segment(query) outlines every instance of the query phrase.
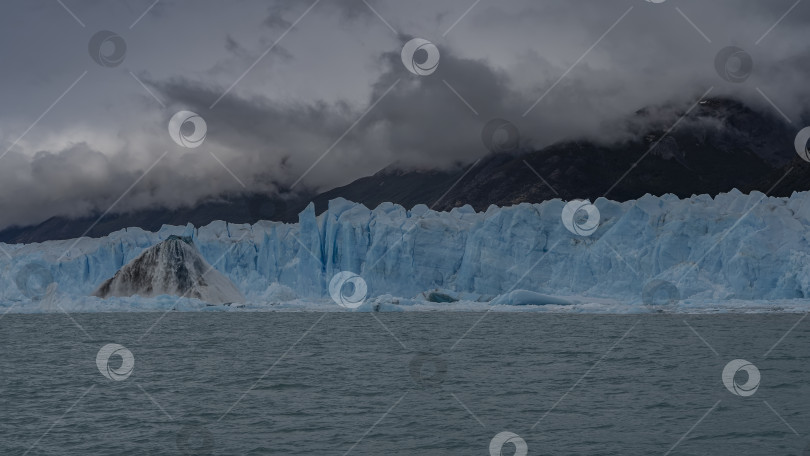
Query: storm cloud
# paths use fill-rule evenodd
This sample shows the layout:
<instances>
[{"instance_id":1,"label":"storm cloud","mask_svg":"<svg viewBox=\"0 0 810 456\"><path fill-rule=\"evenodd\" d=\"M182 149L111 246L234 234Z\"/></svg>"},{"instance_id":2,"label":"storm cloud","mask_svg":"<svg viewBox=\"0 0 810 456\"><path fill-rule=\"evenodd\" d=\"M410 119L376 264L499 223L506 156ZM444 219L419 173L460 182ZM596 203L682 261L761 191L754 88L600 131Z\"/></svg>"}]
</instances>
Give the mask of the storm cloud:
<instances>
[{"instance_id":1,"label":"storm cloud","mask_svg":"<svg viewBox=\"0 0 810 456\"><path fill-rule=\"evenodd\" d=\"M810 23L810 6L793 1L719 0L669 0L657 4L642 0L456 1L368 1L356 0L308 2L276 1L180 1L172 2L128 1L64 0L65 4L17 0L0 5L0 53L3 100L0 109L0 227L36 223L56 215L74 216L147 207L176 207L225 193L256 192L278 193L323 191L394 165L405 169L462 167L489 153L481 139L482 129L491 118L507 119L519 127L522 148L536 148L569 138L611 142L626 136L624 120L643 107L669 105L650 120L665 126L702 95L731 96L791 120L798 131L810 105L807 28ZM207 135L202 146L188 150L173 143L166 128L170 117L180 110L194 111L207 122ZM424 77L410 73L401 62L400 51L408 39L419 37L433 42L441 52L438 70ZM87 52L91 37L100 30L110 30L126 41L126 54L121 65L101 66ZM754 71L741 83L725 81L715 70L716 54L731 45L750 54Z\"/></svg>"}]
</instances>

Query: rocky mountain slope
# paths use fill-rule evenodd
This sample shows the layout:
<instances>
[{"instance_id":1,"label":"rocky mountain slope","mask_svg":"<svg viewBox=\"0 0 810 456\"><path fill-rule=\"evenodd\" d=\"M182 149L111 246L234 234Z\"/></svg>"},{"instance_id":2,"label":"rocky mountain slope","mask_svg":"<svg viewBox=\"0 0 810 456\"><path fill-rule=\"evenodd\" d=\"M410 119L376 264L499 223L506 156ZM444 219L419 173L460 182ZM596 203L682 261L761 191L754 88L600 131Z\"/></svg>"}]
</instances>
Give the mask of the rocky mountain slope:
<instances>
[{"instance_id":1,"label":"rocky mountain slope","mask_svg":"<svg viewBox=\"0 0 810 456\"><path fill-rule=\"evenodd\" d=\"M172 235L165 240L147 249L120 269L114 275L99 286L93 295L103 298L114 296L119 297L138 295L142 297L152 297L162 295L169 295L199 299L211 304L243 302L245 298L232 282L209 264L195 247L192 238Z\"/></svg>"},{"instance_id":2,"label":"rocky mountain slope","mask_svg":"<svg viewBox=\"0 0 810 456\"><path fill-rule=\"evenodd\" d=\"M524 202L535 203L555 198L569 199L606 197L618 201L627 201L647 194L660 195L671 193L683 198L700 194L716 195L736 188L746 193L756 190L775 196L788 196L794 191L810 190L810 165L797 157L793 143L798 128L788 124L774 112L756 110L729 99L705 99L671 131L666 131L683 112L671 111L672 120L655 123L650 110L641 110L626 121L635 135L626 141L606 145L585 141L566 141L535 151L489 155L472 167L468 164L455 170L401 170L393 166L344 186L316 195L291 196L245 195L227 195L211 199L191 208L159 209L122 214L109 214L96 223L97 216L71 220L55 217L36 226L11 228L0 232L1 242L33 242L82 236L99 237L126 227L137 227L156 232L163 224L203 226L216 219L238 223L253 223L259 220L295 222L306 205L313 201L317 214L326 210L329 200L341 197L373 208L386 201L409 208L421 203L440 211L469 204L477 210L484 210L490 205L507 206Z\"/></svg>"}]
</instances>

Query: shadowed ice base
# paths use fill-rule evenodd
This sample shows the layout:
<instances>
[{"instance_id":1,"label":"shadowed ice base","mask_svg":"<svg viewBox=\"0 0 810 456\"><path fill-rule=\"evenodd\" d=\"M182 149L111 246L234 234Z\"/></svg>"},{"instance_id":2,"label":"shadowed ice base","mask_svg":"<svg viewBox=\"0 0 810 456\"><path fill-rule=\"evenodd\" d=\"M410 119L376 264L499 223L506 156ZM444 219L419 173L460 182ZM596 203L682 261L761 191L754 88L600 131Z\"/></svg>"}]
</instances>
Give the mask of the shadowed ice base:
<instances>
[{"instance_id":1,"label":"shadowed ice base","mask_svg":"<svg viewBox=\"0 0 810 456\"><path fill-rule=\"evenodd\" d=\"M642 302L628 303L614 300L572 296L554 297L571 303L564 305L553 304L533 305L494 305L489 302L461 301L436 303L418 299L395 298L387 295L367 299L359 308L351 309L339 306L329 298L258 301L218 305L214 305L194 299L165 295L150 298L132 297L116 297L105 299L94 297L76 297L64 296L40 302L26 302L22 304L10 302L0 303L0 313L4 307L9 314L22 313L32 314L60 312L79 313L114 312L145 312L166 311L189 312L294 312L302 311L323 312L400 312L438 311L453 312L510 312L566 314L636 314L663 313L697 314L712 313L799 313L810 312L810 299L755 300L710 300L688 299L682 300L673 305L649 306Z\"/></svg>"}]
</instances>

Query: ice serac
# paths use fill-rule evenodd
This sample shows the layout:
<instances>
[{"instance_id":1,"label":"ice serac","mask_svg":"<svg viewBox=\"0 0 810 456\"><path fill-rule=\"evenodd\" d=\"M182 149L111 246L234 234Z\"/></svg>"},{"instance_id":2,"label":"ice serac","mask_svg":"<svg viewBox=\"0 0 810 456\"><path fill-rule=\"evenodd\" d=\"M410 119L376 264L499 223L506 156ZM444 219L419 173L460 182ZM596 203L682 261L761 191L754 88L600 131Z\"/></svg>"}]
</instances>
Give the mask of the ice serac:
<instances>
[{"instance_id":1,"label":"ice serac","mask_svg":"<svg viewBox=\"0 0 810 456\"><path fill-rule=\"evenodd\" d=\"M170 235L167 239L147 249L134 259L125 265L95 291L94 295L103 298L114 296L119 297L138 295L144 297L150 297L162 295L172 295L198 299L213 304L244 302L244 296L229 279L213 268L196 249L190 237Z\"/></svg>"},{"instance_id":2,"label":"ice serac","mask_svg":"<svg viewBox=\"0 0 810 456\"><path fill-rule=\"evenodd\" d=\"M15 309L24 308L30 299L15 285L15 278L36 262L58 285L58 292L91 307L106 304L86 297L119 271L101 290L108 294L184 293L187 289L169 283L156 290L160 277L180 282L181 277L166 270L200 256L217 269L204 277L207 288L196 283L200 298L210 302L238 300L231 295L245 295L247 304L276 303L297 298L307 302L330 302L327 285L338 271L358 273L368 284L369 301L388 295L395 298L484 302L497 308L559 304L556 298L586 298L595 303L602 298L641 305L643 288L651 281L666 281L675 285L684 305L709 301L808 300L810 292L810 193L801 192L784 199L734 191L713 198L705 194L681 200L673 195L651 196L620 203L601 198L593 202L601 213L599 229L588 238L570 233L560 220L565 201L557 200L477 211L467 206L440 213L420 204L409 210L387 202L373 209L341 199L332 200L327 211L317 216L312 205L300 214L298 224L271 222L237 225L219 221L203 227L166 226L154 233L131 227L102 238L0 246L0 308L21 302ZM169 256L156 266L164 270L156 277L143 270L140 280L134 280L133 259L144 262L158 255L153 246L167 240L187 259L177 264ZM171 236L191 237L196 250ZM201 267L186 266L187 270L199 275ZM211 296L215 291L228 297Z\"/></svg>"}]
</instances>

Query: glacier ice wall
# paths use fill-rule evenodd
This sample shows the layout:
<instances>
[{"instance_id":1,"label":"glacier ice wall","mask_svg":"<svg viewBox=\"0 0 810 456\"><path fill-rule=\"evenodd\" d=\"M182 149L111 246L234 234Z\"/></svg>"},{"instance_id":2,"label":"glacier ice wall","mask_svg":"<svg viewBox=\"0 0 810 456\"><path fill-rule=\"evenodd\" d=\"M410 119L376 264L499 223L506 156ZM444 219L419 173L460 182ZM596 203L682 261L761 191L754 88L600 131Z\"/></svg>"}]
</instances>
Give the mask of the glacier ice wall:
<instances>
[{"instance_id":1,"label":"glacier ice wall","mask_svg":"<svg viewBox=\"0 0 810 456\"><path fill-rule=\"evenodd\" d=\"M130 228L101 238L12 245L1 244L0 261L0 301L17 301L27 299L15 284L15 276L30 263L43 264L63 293L84 297L145 249L172 235L191 235L205 259L234 282L249 299L261 300L270 289L284 284L301 297L326 297L329 279L338 271L354 271L366 279L371 296L388 294L407 298L437 288L495 296L518 288L548 294L589 296L639 301L644 284L655 278L676 283L683 297L710 299L785 299L810 297L810 246L807 235L810 224L810 192L796 193L789 198L769 198L760 193L746 195L735 191L712 198L704 195L681 200L671 194L621 203L600 199L594 202L601 214L601 226L591 237L579 237L566 230L560 218L564 202L557 200L502 208L492 207L480 214L467 206L440 214L420 205L409 211L387 202L372 210L341 199L331 201L327 211L316 218L312 205L299 215L299 224L260 222L251 226L214 222L202 228L164 226L157 234Z\"/></svg>"}]
</instances>

